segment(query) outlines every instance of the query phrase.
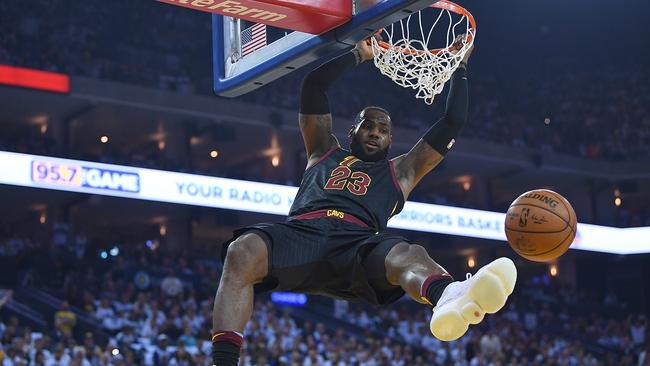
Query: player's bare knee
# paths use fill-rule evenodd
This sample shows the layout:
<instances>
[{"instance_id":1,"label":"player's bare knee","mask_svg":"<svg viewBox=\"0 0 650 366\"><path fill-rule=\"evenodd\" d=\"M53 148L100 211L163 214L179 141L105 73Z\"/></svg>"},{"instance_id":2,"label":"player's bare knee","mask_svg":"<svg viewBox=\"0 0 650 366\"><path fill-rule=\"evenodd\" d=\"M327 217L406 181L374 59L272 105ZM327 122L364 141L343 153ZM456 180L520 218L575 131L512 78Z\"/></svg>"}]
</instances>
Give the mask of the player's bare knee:
<instances>
[{"instance_id":1,"label":"player's bare knee","mask_svg":"<svg viewBox=\"0 0 650 366\"><path fill-rule=\"evenodd\" d=\"M253 281L257 281L266 276L268 269L268 251L265 243L257 234L245 234L234 241L229 245L224 268L224 275L233 275L243 280Z\"/></svg>"},{"instance_id":2,"label":"player's bare knee","mask_svg":"<svg viewBox=\"0 0 650 366\"><path fill-rule=\"evenodd\" d=\"M389 279L393 279L398 278L410 270L420 267L429 265L433 262L425 248L420 245L401 242L393 247L389 252L386 258L385 263L386 268Z\"/></svg>"},{"instance_id":3,"label":"player's bare knee","mask_svg":"<svg viewBox=\"0 0 650 366\"><path fill-rule=\"evenodd\" d=\"M386 257L385 260L386 275L390 283L397 283L403 271L404 265L406 263L411 244L404 242L400 242L391 248Z\"/></svg>"},{"instance_id":4,"label":"player's bare knee","mask_svg":"<svg viewBox=\"0 0 650 366\"><path fill-rule=\"evenodd\" d=\"M386 259L386 261L392 263L399 260L404 257L409 250L410 244L405 242L400 242L391 248L388 253Z\"/></svg>"},{"instance_id":5,"label":"player's bare knee","mask_svg":"<svg viewBox=\"0 0 650 366\"><path fill-rule=\"evenodd\" d=\"M429 255L426 249L420 245L414 244L413 244L409 246L408 251L408 257L414 259L428 259Z\"/></svg>"},{"instance_id":6,"label":"player's bare knee","mask_svg":"<svg viewBox=\"0 0 650 366\"><path fill-rule=\"evenodd\" d=\"M404 242L400 242L391 249L388 254L386 260L386 264L392 266L397 267L401 267L423 258L428 258L428 254L425 248L419 245L415 244L411 244Z\"/></svg>"}]
</instances>

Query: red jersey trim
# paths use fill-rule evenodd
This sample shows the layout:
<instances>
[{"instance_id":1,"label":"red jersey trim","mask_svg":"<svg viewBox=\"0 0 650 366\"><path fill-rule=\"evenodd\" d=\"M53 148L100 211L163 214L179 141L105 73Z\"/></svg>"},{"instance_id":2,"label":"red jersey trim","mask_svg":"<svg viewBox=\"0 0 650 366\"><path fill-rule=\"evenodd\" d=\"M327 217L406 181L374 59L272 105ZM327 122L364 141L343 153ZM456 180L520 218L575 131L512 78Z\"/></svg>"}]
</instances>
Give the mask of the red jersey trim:
<instances>
[{"instance_id":1,"label":"red jersey trim","mask_svg":"<svg viewBox=\"0 0 650 366\"><path fill-rule=\"evenodd\" d=\"M389 160L389 163L390 171L393 183L397 191L403 196L403 193L400 186L395 174L393 162L392 160Z\"/></svg>"},{"instance_id":2,"label":"red jersey trim","mask_svg":"<svg viewBox=\"0 0 650 366\"><path fill-rule=\"evenodd\" d=\"M325 159L330 155L336 150L340 148L338 146L334 146L320 158L311 166L308 168L311 168L317 165Z\"/></svg>"},{"instance_id":3,"label":"red jersey trim","mask_svg":"<svg viewBox=\"0 0 650 366\"><path fill-rule=\"evenodd\" d=\"M309 220L321 218L332 218L345 221L356 225L364 228L368 228L367 224L358 218L350 214L340 211L333 209L320 209L322 210L313 211L305 213L295 216L289 218L290 221L295 220Z\"/></svg>"}]
</instances>

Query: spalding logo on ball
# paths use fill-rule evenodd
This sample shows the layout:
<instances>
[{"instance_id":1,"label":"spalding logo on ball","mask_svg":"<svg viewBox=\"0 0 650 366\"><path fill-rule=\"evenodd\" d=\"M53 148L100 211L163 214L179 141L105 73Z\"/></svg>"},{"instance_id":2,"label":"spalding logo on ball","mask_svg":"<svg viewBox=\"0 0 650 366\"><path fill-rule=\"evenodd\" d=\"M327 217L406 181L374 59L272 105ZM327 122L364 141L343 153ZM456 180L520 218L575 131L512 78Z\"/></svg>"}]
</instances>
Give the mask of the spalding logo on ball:
<instances>
[{"instance_id":1,"label":"spalding logo on ball","mask_svg":"<svg viewBox=\"0 0 650 366\"><path fill-rule=\"evenodd\" d=\"M523 257L532 261L547 262L557 258L567 251L576 236L577 226L577 219L574 210L569 202L561 195L550 190L539 189L527 192L518 197L510 206L506 215L505 229L507 239L513 250Z\"/></svg>"}]
</instances>

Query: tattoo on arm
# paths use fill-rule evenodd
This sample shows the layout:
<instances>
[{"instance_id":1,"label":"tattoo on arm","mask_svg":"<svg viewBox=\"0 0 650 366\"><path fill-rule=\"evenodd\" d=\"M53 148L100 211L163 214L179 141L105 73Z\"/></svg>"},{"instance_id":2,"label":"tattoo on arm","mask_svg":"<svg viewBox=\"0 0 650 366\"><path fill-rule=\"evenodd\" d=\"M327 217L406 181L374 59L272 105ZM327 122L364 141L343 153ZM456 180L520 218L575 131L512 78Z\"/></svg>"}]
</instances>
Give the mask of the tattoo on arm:
<instances>
[{"instance_id":1,"label":"tattoo on arm","mask_svg":"<svg viewBox=\"0 0 650 366\"><path fill-rule=\"evenodd\" d=\"M334 136L332 130L332 118L330 114L316 115L300 114L299 122L308 158L310 159L321 156L334 146L338 146L338 142Z\"/></svg>"},{"instance_id":2,"label":"tattoo on arm","mask_svg":"<svg viewBox=\"0 0 650 366\"><path fill-rule=\"evenodd\" d=\"M396 174L401 187L406 199L406 197L419 182L422 178L439 164L444 157L427 143L421 139L408 153L396 158L395 164Z\"/></svg>"}]
</instances>

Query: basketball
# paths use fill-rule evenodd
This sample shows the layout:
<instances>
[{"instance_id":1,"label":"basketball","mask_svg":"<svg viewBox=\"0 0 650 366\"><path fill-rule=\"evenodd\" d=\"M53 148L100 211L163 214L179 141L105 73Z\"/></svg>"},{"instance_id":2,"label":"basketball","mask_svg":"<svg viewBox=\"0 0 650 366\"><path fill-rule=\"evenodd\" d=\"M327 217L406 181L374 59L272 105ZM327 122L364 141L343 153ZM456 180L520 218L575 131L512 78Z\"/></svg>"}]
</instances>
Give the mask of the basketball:
<instances>
[{"instance_id":1,"label":"basketball","mask_svg":"<svg viewBox=\"0 0 650 366\"><path fill-rule=\"evenodd\" d=\"M512 249L521 256L532 261L541 262L547 262L557 258L567 251L576 236L577 220L574 210L569 202L561 195L550 190L539 189L527 192L519 196L510 206L506 215L505 229L508 242Z\"/></svg>"}]
</instances>

